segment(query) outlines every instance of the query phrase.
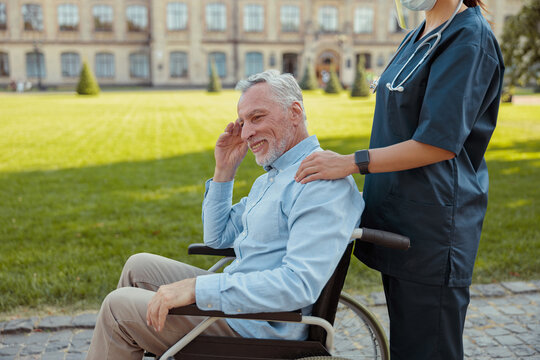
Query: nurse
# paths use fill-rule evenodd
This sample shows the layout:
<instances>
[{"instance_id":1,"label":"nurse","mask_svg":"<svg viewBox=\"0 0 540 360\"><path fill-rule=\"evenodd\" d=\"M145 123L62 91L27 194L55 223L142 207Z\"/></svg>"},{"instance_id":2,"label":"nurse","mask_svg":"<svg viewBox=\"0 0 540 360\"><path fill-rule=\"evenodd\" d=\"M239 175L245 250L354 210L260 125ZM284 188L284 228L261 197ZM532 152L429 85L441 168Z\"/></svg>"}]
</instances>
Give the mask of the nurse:
<instances>
[{"instance_id":1,"label":"nurse","mask_svg":"<svg viewBox=\"0 0 540 360\"><path fill-rule=\"evenodd\" d=\"M482 15L480 7L485 8L480 0L396 0L397 14L402 14L401 5L413 11L425 11L425 21L407 36L380 79L376 94L376 103L369 149L343 155L328 151L312 154L303 161L296 175L296 180L303 183L319 179L336 179L355 173L366 174L363 194L366 206L362 219L362 226L399 233L411 238L411 247L406 253L359 242L354 254L367 265L381 271L390 319L391 359L463 359L462 337L474 264L487 205L488 189L488 173L484 157L488 143L496 125L504 68L500 49L488 23Z\"/></svg>"}]
</instances>

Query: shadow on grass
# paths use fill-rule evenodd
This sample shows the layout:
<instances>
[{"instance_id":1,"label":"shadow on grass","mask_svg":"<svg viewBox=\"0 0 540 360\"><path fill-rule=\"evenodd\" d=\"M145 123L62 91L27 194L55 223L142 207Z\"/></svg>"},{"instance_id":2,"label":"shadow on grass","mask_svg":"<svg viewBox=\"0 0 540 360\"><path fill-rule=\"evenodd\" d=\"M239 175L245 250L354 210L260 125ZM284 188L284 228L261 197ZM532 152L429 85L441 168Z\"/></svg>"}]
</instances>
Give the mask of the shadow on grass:
<instances>
[{"instance_id":1,"label":"shadow on grass","mask_svg":"<svg viewBox=\"0 0 540 360\"><path fill-rule=\"evenodd\" d=\"M17 306L64 305L81 303L96 307L108 292L114 288L123 264L131 254L146 251L187 262L203 268L209 267L214 260L206 257L186 257L187 244L202 241L201 207L205 180L212 176L214 165L213 151L205 151L165 159L111 164L84 168L8 173L0 173L0 306L0 311L6 311ZM496 160L488 161L491 181L489 206L475 274L475 283L506 280L519 273L524 278L538 278L539 260L535 255L539 249L538 182L540 171L537 159L521 160ZM378 273L368 270L357 261L353 261L346 284L348 291L359 291L376 287L381 282ZM249 153L240 168L235 183L234 202L247 194L254 180L264 172ZM321 138L322 147L341 153L349 153L369 145L366 137ZM540 142L511 143L506 147L491 147L490 151L511 150L516 153L539 152ZM358 187L362 189L364 177L356 176Z\"/></svg>"},{"instance_id":2,"label":"shadow on grass","mask_svg":"<svg viewBox=\"0 0 540 360\"><path fill-rule=\"evenodd\" d=\"M186 256L187 244L202 241L201 205L204 193L204 181L212 176L214 167L213 150L164 159L134 162L124 162L92 167L12 173L0 173L0 290L0 311L6 311L16 306L63 305L81 302L96 306L108 292L115 287L123 264L130 255L139 252L151 252L206 268L210 266L214 259ZM264 172L249 153L240 168L235 181L234 202L247 195L255 179ZM323 146L342 153L349 153L358 148L367 146L367 138L343 138L321 140Z\"/></svg>"}]
</instances>

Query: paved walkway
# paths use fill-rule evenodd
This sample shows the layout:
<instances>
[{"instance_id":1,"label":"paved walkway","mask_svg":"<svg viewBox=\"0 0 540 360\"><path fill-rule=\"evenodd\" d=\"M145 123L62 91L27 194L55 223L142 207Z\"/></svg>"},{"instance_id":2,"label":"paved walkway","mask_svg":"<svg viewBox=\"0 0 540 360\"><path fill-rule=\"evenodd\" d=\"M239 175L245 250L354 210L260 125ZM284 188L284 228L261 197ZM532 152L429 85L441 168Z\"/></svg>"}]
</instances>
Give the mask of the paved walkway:
<instances>
[{"instance_id":1,"label":"paved walkway","mask_svg":"<svg viewBox=\"0 0 540 360\"><path fill-rule=\"evenodd\" d=\"M476 360L499 359L540 359L540 281L532 281L482 285L472 285L471 290L471 303L469 307L464 336L466 358ZM32 359L55 360L72 360L85 359L95 323L96 313L84 313L74 316L55 316L40 318L19 319L0 323L0 360L26 360ZM370 306L371 310L378 316L384 326L388 330L388 317L382 293L372 293L368 297L358 297Z\"/></svg>"}]
</instances>

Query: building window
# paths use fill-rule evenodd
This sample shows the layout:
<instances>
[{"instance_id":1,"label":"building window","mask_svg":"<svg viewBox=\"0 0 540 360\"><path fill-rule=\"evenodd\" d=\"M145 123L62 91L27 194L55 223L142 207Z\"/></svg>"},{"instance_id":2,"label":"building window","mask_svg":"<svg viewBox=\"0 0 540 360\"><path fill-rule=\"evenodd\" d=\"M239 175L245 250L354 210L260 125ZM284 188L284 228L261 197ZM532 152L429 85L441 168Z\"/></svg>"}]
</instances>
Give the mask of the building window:
<instances>
[{"instance_id":1,"label":"building window","mask_svg":"<svg viewBox=\"0 0 540 360\"><path fill-rule=\"evenodd\" d=\"M147 8L141 5L133 5L127 7L126 13L127 21L127 25L128 31L134 32L145 31L147 30L148 23L148 19Z\"/></svg>"},{"instance_id":2,"label":"building window","mask_svg":"<svg viewBox=\"0 0 540 360\"><path fill-rule=\"evenodd\" d=\"M262 53L256 52L248 52L246 55L245 70L246 76L248 76L262 72L264 70L263 57Z\"/></svg>"},{"instance_id":3,"label":"building window","mask_svg":"<svg viewBox=\"0 0 540 360\"><path fill-rule=\"evenodd\" d=\"M75 53L61 53L61 61L62 77L78 77L80 70L80 59L79 54Z\"/></svg>"},{"instance_id":4,"label":"building window","mask_svg":"<svg viewBox=\"0 0 540 360\"><path fill-rule=\"evenodd\" d=\"M60 31L78 31L79 19L78 9L77 5L69 4L63 4L58 6L58 23Z\"/></svg>"},{"instance_id":5,"label":"building window","mask_svg":"<svg viewBox=\"0 0 540 360\"><path fill-rule=\"evenodd\" d=\"M38 52L26 53L26 70L28 78L44 78L46 75L46 71L44 59L44 55Z\"/></svg>"},{"instance_id":6,"label":"building window","mask_svg":"<svg viewBox=\"0 0 540 360\"><path fill-rule=\"evenodd\" d=\"M262 32L264 28L264 10L263 6L259 5L245 5L244 8L244 31L249 32Z\"/></svg>"},{"instance_id":7,"label":"building window","mask_svg":"<svg viewBox=\"0 0 540 360\"><path fill-rule=\"evenodd\" d=\"M188 60L187 53L183 52L171 52L170 57L170 76L174 78L187 77L188 73Z\"/></svg>"},{"instance_id":8,"label":"building window","mask_svg":"<svg viewBox=\"0 0 540 360\"><path fill-rule=\"evenodd\" d=\"M135 54L130 54L129 58L130 64L130 76L134 78L140 78L145 79L149 78L149 58L147 54L143 53L133 53Z\"/></svg>"},{"instance_id":9,"label":"building window","mask_svg":"<svg viewBox=\"0 0 540 360\"><path fill-rule=\"evenodd\" d=\"M43 31L43 15L41 5L35 4L26 4L22 6L23 24L24 22L24 30L33 31Z\"/></svg>"},{"instance_id":10,"label":"building window","mask_svg":"<svg viewBox=\"0 0 540 360\"><path fill-rule=\"evenodd\" d=\"M95 5L93 9L94 31L112 31L113 23L113 10L112 6L106 5Z\"/></svg>"},{"instance_id":11,"label":"building window","mask_svg":"<svg viewBox=\"0 0 540 360\"><path fill-rule=\"evenodd\" d=\"M218 74L221 78L225 78L226 76L226 57L225 53L219 52L213 52L209 54L208 69L208 73L210 76L211 70L211 65L212 61L214 62L216 70Z\"/></svg>"},{"instance_id":12,"label":"building window","mask_svg":"<svg viewBox=\"0 0 540 360\"><path fill-rule=\"evenodd\" d=\"M167 8L167 26L168 30L183 30L187 28L187 5L184 3L174 2L172 3L168 3Z\"/></svg>"},{"instance_id":13,"label":"building window","mask_svg":"<svg viewBox=\"0 0 540 360\"><path fill-rule=\"evenodd\" d=\"M1 53L0 51L0 77L4 77L9 76L9 63L8 54L6 53Z\"/></svg>"},{"instance_id":14,"label":"building window","mask_svg":"<svg viewBox=\"0 0 540 360\"><path fill-rule=\"evenodd\" d=\"M334 6L324 6L319 9L318 18L321 31L326 32L334 32L338 30L338 9Z\"/></svg>"},{"instance_id":15,"label":"building window","mask_svg":"<svg viewBox=\"0 0 540 360\"><path fill-rule=\"evenodd\" d=\"M298 6L290 5L283 5L280 10L280 16L281 26L282 32L296 32L299 30L300 20L300 11Z\"/></svg>"},{"instance_id":16,"label":"building window","mask_svg":"<svg viewBox=\"0 0 540 360\"><path fill-rule=\"evenodd\" d=\"M373 21L374 13L372 8L355 8L354 25L354 33L372 33L373 25Z\"/></svg>"},{"instance_id":17,"label":"building window","mask_svg":"<svg viewBox=\"0 0 540 360\"><path fill-rule=\"evenodd\" d=\"M224 4L218 3L212 3L206 5L206 16L207 30L212 31L225 31L226 27L226 8Z\"/></svg>"},{"instance_id":18,"label":"building window","mask_svg":"<svg viewBox=\"0 0 540 360\"><path fill-rule=\"evenodd\" d=\"M0 30L6 30L7 28L7 19L6 10L6 6L4 3L0 3Z\"/></svg>"},{"instance_id":19,"label":"building window","mask_svg":"<svg viewBox=\"0 0 540 360\"><path fill-rule=\"evenodd\" d=\"M372 68L372 55L369 53L360 53L356 54L356 64L357 64L361 61L361 57L365 58L364 59L364 68L369 70L370 69Z\"/></svg>"},{"instance_id":20,"label":"building window","mask_svg":"<svg viewBox=\"0 0 540 360\"><path fill-rule=\"evenodd\" d=\"M114 78L115 72L114 55L109 53L97 53L95 58L95 62L96 76L99 78Z\"/></svg>"}]
</instances>

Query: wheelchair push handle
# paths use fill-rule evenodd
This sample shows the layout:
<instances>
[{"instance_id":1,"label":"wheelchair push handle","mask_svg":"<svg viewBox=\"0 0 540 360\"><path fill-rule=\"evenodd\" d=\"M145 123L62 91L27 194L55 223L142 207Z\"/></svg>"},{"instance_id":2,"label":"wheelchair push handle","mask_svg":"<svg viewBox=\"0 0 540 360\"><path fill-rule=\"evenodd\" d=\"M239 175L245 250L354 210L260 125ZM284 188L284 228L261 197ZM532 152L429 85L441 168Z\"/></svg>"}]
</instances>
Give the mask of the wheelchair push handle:
<instances>
[{"instance_id":1,"label":"wheelchair push handle","mask_svg":"<svg viewBox=\"0 0 540 360\"><path fill-rule=\"evenodd\" d=\"M353 232L351 239L357 239L361 241L370 243L394 249L403 250L407 250L410 246L410 239L405 236L385 231L366 228L356 228Z\"/></svg>"}]
</instances>

